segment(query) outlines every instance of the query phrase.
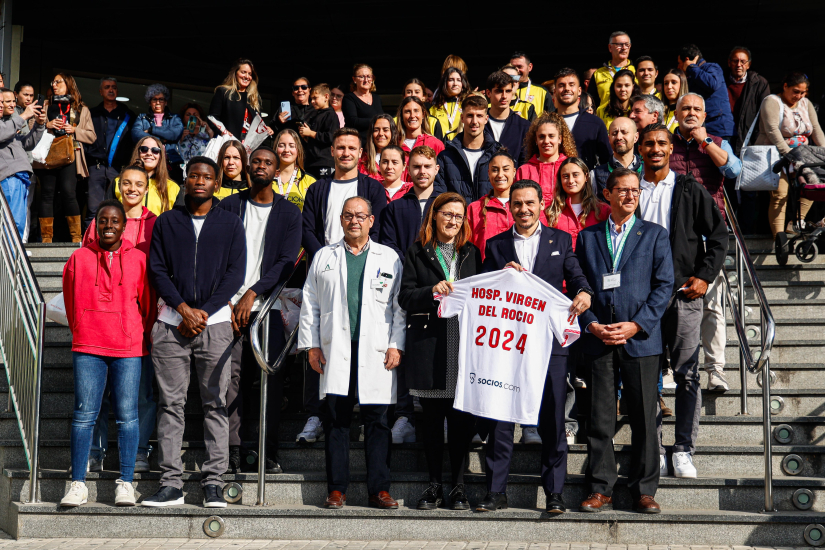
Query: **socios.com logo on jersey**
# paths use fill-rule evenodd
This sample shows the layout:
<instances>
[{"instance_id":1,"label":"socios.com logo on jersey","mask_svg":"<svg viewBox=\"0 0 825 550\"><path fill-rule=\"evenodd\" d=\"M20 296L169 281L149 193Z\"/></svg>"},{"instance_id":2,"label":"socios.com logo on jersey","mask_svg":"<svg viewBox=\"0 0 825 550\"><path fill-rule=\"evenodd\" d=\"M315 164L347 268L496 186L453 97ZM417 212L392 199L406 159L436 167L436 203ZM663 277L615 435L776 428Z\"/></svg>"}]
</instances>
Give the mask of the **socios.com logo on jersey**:
<instances>
[{"instance_id":1,"label":"socios.com logo on jersey","mask_svg":"<svg viewBox=\"0 0 825 550\"><path fill-rule=\"evenodd\" d=\"M470 372L469 376L471 384L473 384L475 380L475 373Z\"/></svg>"},{"instance_id":2,"label":"socios.com logo on jersey","mask_svg":"<svg viewBox=\"0 0 825 550\"><path fill-rule=\"evenodd\" d=\"M484 378L478 378L477 380L479 385L484 385L496 388L501 388L509 391L520 392L520 387L511 384ZM471 372L469 375L470 383L474 384L476 380L476 374Z\"/></svg>"}]
</instances>

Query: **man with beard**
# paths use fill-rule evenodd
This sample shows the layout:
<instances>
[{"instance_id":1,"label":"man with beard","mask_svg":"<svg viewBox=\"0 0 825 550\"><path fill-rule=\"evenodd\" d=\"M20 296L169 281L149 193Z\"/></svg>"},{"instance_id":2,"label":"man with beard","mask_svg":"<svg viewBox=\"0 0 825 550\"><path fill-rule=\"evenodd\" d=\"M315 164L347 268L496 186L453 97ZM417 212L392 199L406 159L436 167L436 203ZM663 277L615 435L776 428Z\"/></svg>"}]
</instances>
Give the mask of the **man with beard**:
<instances>
[{"instance_id":1,"label":"man with beard","mask_svg":"<svg viewBox=\"0 0 825 550\"><path fill-rule=\"evenodd\" d=\"M254 437L259 408L253 383L260 379L260 371L253 354L249 337L249 327L258 315L265 296L289 279L301 247L302 214L298 207L273 190L272 182L275 178L278 162L275 152L267 147L261 147L251 154L249 165L252 186L221 201L217 207L238 215L243 224L246 238L246 267L244 283L232 298L234 338L231 359L231 378L227 395L229 422L229 473L240 473L241 463L242 424L252 419L252 426L244 426L246 435ZM268 392L266 466L266 473L282 473L278 461L278 428L282 398L282 369L270 378L267 388ZM268 345L270 358L276 357L285 346L286 340L281 315L274 314L269 317Z\"/></svg>"},{"instance_id":2,"label":"man with beard","mask_svg":"<svg viewBox=\"0 0 825 550\"><path fill-rule=\"evenodd\" d=\"M637 127L632 119L625 117L619 117L612 122L609 128L608 135L613 154L607 162L596 167L592 172L592 186L594 194L601 200L607 202L603 192L606 187L606 182L613 171L620 167L629 169L641 174L642 167L641 158L633 152L639 137Z\"/></svg>"},{"instance_id":3,"label":"man with beard","mask_svg":"<svg viewBox=\"0 0 825 550\"><path fill-rule=\"evenodd\" d=\"M566 123L573 135L579 156L591 170L600 163L606 163L610 155L610 145L604 124L597 116L580 109L580 101L582 92L578 75L573 69L564 68L556 73L555 78L554 101L557 113L564 117Z\"/></svg>"}]
</instances>

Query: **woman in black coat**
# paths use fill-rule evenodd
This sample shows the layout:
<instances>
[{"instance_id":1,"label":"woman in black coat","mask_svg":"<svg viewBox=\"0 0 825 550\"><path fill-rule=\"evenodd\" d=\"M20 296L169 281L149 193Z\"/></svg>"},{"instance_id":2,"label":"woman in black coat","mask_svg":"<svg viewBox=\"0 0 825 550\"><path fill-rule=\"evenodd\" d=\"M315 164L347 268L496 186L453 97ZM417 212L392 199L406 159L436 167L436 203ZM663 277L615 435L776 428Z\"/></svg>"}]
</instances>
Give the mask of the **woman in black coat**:
<instances>
[{"instance_id":1,"label":"woman in black coat","mask_svg":"<svg viewBox=\"0 0 825 550\"><path fill-rule=\"evenodd\" d=\"M458 371L459 327L457 317L442 319L437 314L439 302L432 297L434 293L449 294L452 289L452 281L469 277L481 272L481 252L470 242L471 232L466 215L466 203L459 193L446 193L437 197L424 219L418 240L407 250L398 301L407 312L406 353L404 360L404 374L411 394L419 397L423 410L423 426L430 483L418 502L417 509L434 510L444 501L442 478L442 459L444 447L443 426L446 417L448 428L448 450L450 458L453 488L449 495L449 506L455 510L469 510L469 502L465 493L463 479L468 446L474 433L474 417L470 414L453 408Z\"/></svg>"},{"instance_id":2,"label":"woman in black coat","mask_svg":"<svg viewBox=\"0 0 825 550\"><path fill-rule=\"evenodd\" d=\"M352 82L350 86L350 92L343 97L341 109L344 115L346 127L358 129L362 145L366 150L366 145L371 137L371 122L374 117L384 113L380 96L376 92L376 87L372 68L365 64L356 64L353 69Z\"/></svg>"}]
</instances>

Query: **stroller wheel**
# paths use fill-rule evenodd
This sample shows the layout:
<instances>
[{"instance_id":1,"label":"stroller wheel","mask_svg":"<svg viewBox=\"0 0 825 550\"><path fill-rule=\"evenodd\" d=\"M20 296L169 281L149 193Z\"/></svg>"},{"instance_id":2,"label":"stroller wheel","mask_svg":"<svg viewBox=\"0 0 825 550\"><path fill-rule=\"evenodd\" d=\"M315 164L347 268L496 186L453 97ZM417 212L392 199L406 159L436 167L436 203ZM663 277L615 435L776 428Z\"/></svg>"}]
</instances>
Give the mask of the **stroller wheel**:
<instances>
[{"instance_id":1,"label":"stroller wheel","mask_svg":"<svg viewBox=\"0 0 825 550\"><path fill-rule=\"evenodd\" d=\"M783 232L778 232L775 238L775 252L778 265L783 266L787 264L789 255L787 234Z\"/></svg>"},{"instance_id":2,"label":"stroller wheel","mask_svg":"<svg viewBox=\"0 0 825 550\"><path fill-rule=\"evenodd\" d=\"M795 254L799 261L805 263L809 263L815 260L818 254L818 248L816 244L813 240L807 240L798 244L795 249Z\"/></svg>"}]
</instances>

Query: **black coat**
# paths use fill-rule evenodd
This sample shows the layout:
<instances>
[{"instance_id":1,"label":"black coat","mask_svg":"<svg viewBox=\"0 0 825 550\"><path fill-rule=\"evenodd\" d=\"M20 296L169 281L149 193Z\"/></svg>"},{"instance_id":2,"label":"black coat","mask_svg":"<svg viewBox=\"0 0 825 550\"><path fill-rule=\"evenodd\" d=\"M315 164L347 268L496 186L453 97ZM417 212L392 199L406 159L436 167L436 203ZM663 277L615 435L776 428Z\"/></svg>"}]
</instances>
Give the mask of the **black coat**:
<instances>
[{"instance_id":1,"label":"black coat","mask_svg":"<svg viewBox=\"0 0 825 550\"><path fill-rule=\"evenodd\" d=\"M488 172L488 164L493 155L500 149L501 145L490 136L486 135L482 146L483 152L475 167L475 171L471 174L469 163L463 151L463 132L445 143L445 149L436 157L439 169L434 181L434 188L437 193L455 192L463 196L468 205L488 194L492 189Z\"/></svg>"},{"instance_id":2,"label":"black coat","mask_svg":"<svg viewBox=\"0 0 825 550\"><path fill-rule=\"evenodd\" d=\"M406 377L408 388L417 390L446 389L447 320L439 318L437 312L440 302L433 299L432 287L446 279L431 242L424 247L420 241L414 243L407 251L398 299L399 304L407 313L407 321L405 353L402 371ZM480 273L482 265L481 254L476 246L468 242L458 252L458 279L463 279Z\"/></svg>"},{"instance_id":3,"label":"black coat","mask_svg":"<svg viewBox=\"0 0 825 550\"><path fill-rule=\"evenodd\" d=\"M735 128L735 133L731 145L735 155L739 156L743 142L752 123L759 113L762 102L770 93L770 88L767 80L753 71L747 71L747 79L733 113ZM751 144L755 144L759 133L758 125L751 139ZM729 75L726 81L729 85L731 81Z\"/></svg>"},{"instance_id":4,"label":"black coat","mask_svg":"<svg viewBox=\"0 0 825 550\"><path fill-rule=\"evenodd\" d=\"M111 143L107 142L108 128L114 128L114 134L128 115L129 119L118 143L112 163L112 167L119 170L129 162L133 148L131 136L131 129L136 119L136 115L125 104L118 102L116 108L110 112L106 110L101 102L98 106L90 109L90 114L97 138L93 144L84 145L88 164L98 162L107 166Z\"/></svg>"},{"instance_id":5,"label":"black coat","mask_svg":"<svg viewBox=\"0 0 825 550\"><path fill-rule=\"evenodd\" d=\"M530 126L530 122L522 117L514 111L511 111L503 126L499 141L500 145L507 148L507 152L516 160L516 169L527 162L526 151L524 147L524 140ZM496 141L489 120L484 129L485 136L485 140Z\"/></svg>"},{"instance_id":6,"label":"black coat","mask_svg":"<svg viewBox=\"0 0 825 550\"><path fill-rule=\"evenodd\" d=\"M580 112L577 118L572 131L579 158L583 160L591 171L600 164L605 164L612 155L612 151L604 122L596 116L585 112Z\"/></svg>"},{"instance_id":7,"label":"black coat","mask_svg":"<svg viewBox=\"0 0 825 550\"><path fill-rule=\"evenodd\" d=\"M393 248L403 261L407 250L415 241L419 234L423 218L439 194L434 190L426 203L423 216L418 198L413 188L398 200L390 202L382 212L379 228L379 243Z\"/></svg>"}]
</instances>

